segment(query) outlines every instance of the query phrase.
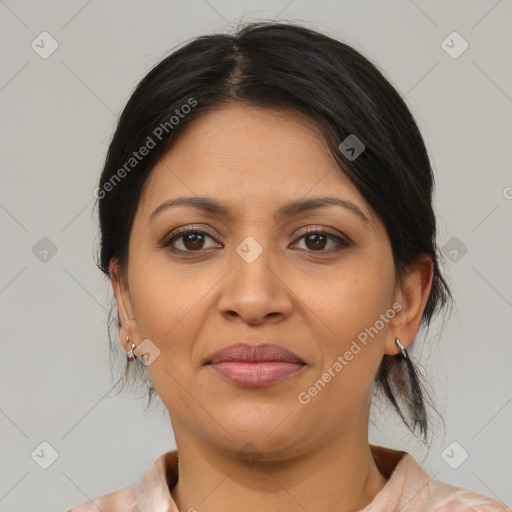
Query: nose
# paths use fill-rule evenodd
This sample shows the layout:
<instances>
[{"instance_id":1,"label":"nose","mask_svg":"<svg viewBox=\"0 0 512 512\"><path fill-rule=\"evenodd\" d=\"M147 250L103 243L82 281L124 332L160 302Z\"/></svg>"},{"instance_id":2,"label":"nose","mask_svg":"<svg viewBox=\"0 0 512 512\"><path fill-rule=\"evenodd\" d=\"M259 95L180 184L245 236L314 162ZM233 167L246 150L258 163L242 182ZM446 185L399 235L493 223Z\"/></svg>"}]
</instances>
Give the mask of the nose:
<instances>
[{"instance_id":1,"label":"nose","mask_svg":"<svg viewBox=\"0 0 512 512\"><path fill-rule=\"evenodd\" d=\"M273 255L273 251L265 247L261 253L254 261L248 262L235 251L233 257L233 267L222 282L222 289L218 304L219 313L230 321L237 321L252 325L257 325L265 323L279 323L290 316L293 306L293 293L284 280L282 273L276 267L276 259Z\"/></svg>"}]
</instances>

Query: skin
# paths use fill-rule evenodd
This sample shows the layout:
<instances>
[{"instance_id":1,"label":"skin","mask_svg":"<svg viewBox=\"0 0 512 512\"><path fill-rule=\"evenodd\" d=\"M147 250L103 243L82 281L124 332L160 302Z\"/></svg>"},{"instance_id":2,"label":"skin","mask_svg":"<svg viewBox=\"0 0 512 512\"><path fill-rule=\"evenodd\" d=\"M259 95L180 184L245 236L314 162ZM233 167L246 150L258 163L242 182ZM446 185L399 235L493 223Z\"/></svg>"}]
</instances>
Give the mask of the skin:
<instances>
[{"instance_id":1,"label":"skin","mask_svg":"<svg viewBox=\"0 0 512 512\"><path fill-rule=\"evenodd\" d=\"M160 354L148 367L149 375L170 416L180 459L180 480L171 493L181 511L193 507L204 512L257 511L266 510L322 512L359 510L371 502L388 480L379 472L368 446L368 425L372 384L384 354L397 354L396 336L407 349L417 333L432 282L432 263L428 255L417 258L402 285L397 284L390 243L383 224L334 160L314 123L300 113L231 104L203 115L190 124L151 172L141 195L130 238L127 274L123 275L114 259L111 263L111 279L121 318L120 342L127 351L126 335L138 345L147 338L160 349ZM307 365L299 373L266 387L249 389L226 381L203 364L209 354L250 336L282 346L296 353ZM403 307L306 406L298 402L298 393L308 390L365 329L376 322L396 301ZM292 200L332 195L354 203L368 217L368 224L346 207L327 206L276 221L272 218L278 207ZM165 200L183 196L208 196L233 209L233 217L215 216L185 205L168 208L149 221L150 214ZM209 233L204 242L186 245L183 238L174 241L174 248L190 251L183 256L159 245L174 229L186 225ZM334 238L315 245L311 237L300 237L304 227L315 227L349 239L350 247L340 246ZM264 250L258 258L248 264L235 250L247 236L252 236ZM250 464L239 454L252 452L255 460Z\"/></svg>"}]
</instances>

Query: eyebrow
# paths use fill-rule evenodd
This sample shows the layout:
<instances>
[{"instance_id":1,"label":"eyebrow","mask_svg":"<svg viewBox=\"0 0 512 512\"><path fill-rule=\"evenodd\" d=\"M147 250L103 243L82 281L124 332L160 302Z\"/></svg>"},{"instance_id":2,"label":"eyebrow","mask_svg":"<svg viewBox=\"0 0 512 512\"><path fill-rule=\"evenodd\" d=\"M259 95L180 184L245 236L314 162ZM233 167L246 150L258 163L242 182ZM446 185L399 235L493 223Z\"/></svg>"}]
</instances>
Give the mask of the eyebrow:
<instances>
[{"instance_id":1,"label":"eyebrow","mask_svg":"<svg viewBox=\"0 0 512 512\"><path fill-rule=\"evenodd\" d=\"M366 215L354 204L346 200L335 197L315 197L317 198L303 199L293 201L281 206L274 215L274 220L277 222L287 217L291 217L307 211L318 209L327 206L339 206L347 209L361 218L365 223L370 224ZM183 205L193 207L209 213L225 217L234 217L235 215L231 209L211 198L205 197L178 197L178 198L166 200L153 211L148 220L149 224L159 213L171 207Z\"/></svg>"}]
</instances>

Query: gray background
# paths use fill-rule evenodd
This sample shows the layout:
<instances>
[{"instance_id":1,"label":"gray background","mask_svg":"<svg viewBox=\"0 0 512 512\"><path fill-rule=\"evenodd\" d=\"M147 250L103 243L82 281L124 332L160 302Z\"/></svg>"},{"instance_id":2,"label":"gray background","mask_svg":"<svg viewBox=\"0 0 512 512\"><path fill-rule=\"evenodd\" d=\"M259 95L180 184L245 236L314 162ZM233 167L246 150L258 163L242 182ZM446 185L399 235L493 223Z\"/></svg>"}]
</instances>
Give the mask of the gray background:
<instances>
[{"instance_id":1,"label":"gray background","mask_svg":"<svg viewBox=\"0 0 512 512\"><path fill-rule=\"evenodd\" d=\"M384 407L374 408L370 442L409 451L437 479L478 491L512 505L512 390L510 372L512 354L511 189L512 51L512 4L511 0L451 1L246 1L221 0L157 1L72 0L51 2L0 0L1 69L0 74L1 135L0 232L2 242L0 286L1 329L0 396L0 511L59 511L138 481L143 470L165 451L176 448L169 421L163 405L143 414L143 403L124 394L108 398L113 382L109 371L106 321L111 289L93 263L98 245L93 193L117 116L133 88L149 68L176 45L193 36L216 31L228 31L239 22L265 18L299 21L353 45L378 65L406 99L422 131L437 175L436 203L440 245L445 247L446 263L457 306L443 326L441 319L433 325L424 344L418 342L411 356L423 362L447 428L440 428L429 453L401 424L399 418ZM44 60L30 45L45 30L59 43L56 51ZM470 46L457 59L447 54L441 43L456 30ZM48 442L59 455L47 470L38 465L52 453L42 442ZM461 41L447 39L453 53L461 50ZM41 252L53 244L58 252ZM462 464L463 449L470 455Z\"/></svg>"}]
</instances>

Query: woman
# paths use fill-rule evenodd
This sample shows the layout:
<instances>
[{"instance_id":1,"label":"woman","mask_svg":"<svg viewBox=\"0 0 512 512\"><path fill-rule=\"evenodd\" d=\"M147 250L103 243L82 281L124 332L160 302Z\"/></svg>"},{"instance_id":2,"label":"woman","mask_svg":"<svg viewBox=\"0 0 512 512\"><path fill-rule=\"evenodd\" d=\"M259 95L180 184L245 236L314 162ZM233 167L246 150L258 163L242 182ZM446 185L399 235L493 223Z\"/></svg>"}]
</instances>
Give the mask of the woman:
<instances>
[{"instance_id":1,"label":"woman","mask_svg":"<svg viewBox=\"0 0 512 512\"><path fill-rule=\"evenodd\" d=\"M409 453L368 444L369 410L373 391L381 391L413 433L428 437L427 399L408 351L420 328L450 301L450 293L439 267L432 199L433 175L425 147L413 118L396 90L368 60L345 44L300 26L280 23L257 23L244 27L236 34L198 37L164 59L139 83L120 117L97 190L101 233L100 269L111 279L117 305L120 344L128 354L125 379L133 373L149 385L149 402L156 392L169 411L177 448L160 456L136 484L84 503L71 511L239 511L366 511L511 510L494 499L431 479Z\"/></svg>"}]
</instances>

